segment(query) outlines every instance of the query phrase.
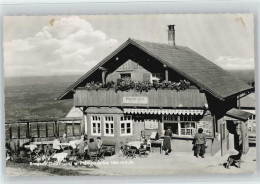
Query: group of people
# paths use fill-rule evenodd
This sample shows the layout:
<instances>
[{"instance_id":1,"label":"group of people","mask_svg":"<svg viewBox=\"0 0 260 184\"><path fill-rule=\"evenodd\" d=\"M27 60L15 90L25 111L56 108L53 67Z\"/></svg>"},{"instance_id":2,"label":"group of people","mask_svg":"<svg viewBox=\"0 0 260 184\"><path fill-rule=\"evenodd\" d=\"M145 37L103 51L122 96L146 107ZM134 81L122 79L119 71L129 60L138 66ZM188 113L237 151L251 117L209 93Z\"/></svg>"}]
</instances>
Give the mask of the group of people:
<instances>
[{"instance_id":1,"label":"group of people","mask_svg":"<svg viewBox=\"0 0 260 184\"><path fill-rule=\"evenodd\" d=\"M193 143L195 148L195 156L198 158L200 155L203 159L205 156L205 150L207 146L206 143L206 134L203 133L203 129L201 128L199 128L197 133L195 134ZM173 134L171 127L167 127L167 131L166 129L164 135L163 148L164 152L165 150L165 155L167 155L172 151L171 146L171 138Z\"/></svg>"},{"instance_id":2,"label":"group of people","mask_svg":"<svg viewBox=\"0 0 260 184\"><path fill-rule=\"evenodd\" d=\"M69 141L65 133L62 138L56 137L55 138L53 142L53 148L55 151L55 153L65 152L69 152L69 153L73 152L74 154L78 154L80 160L81 159L85 159L88 155L89 157L89 151L96 151L101 150L103 143L103 142L101 139L101 137L97 137L96 141L94 141L94 138L90 138L89 140L87 135L82 135L79 141L73 143ZM70 143L68 147L62 148L61 143ZM67 151L68 150L70 151Z\"/></svg>"}]
</instances>

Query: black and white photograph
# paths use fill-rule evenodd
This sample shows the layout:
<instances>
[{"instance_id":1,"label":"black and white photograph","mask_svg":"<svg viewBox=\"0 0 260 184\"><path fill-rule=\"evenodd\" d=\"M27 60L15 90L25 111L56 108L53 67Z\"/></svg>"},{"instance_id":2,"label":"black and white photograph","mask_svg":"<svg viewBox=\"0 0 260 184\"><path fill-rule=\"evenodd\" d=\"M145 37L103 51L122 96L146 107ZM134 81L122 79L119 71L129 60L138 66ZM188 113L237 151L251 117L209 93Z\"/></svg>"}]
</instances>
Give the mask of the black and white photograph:
<instances>
[{"instance_id":1,"label":"black and white photograph","mask_svg":"<svg viewBox=\"0 0 260 184\"><path fill-rule=\"evenodd\" d=\"M208 174L252 174L257 172L256 143L256 119L254 31L254 14L240 14L150 14L122 15L4 16L3 25L5 136L6 176L138 176Z\"/></svg>"}]
</instances>

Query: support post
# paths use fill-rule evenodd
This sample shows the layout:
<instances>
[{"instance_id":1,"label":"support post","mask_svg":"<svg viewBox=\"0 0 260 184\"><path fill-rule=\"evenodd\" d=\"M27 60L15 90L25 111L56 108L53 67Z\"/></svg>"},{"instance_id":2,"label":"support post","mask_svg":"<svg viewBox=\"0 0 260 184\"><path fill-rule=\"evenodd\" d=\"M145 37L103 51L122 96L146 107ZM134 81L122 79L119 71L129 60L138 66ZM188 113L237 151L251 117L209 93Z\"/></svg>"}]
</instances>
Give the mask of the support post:
<instances>
[{"instance_id":1,"label":"support post","mask_svg":"<svg viewBox=\"0 0 260 184\"><path fill-rule=\"evenodd\" d=\"M165 64L163 67L165 68L165 79L168 83L169 79L168 68Z\"/></svg>"},{"instance_id":2,"label":"support post","mask_svg":"<svg viewBox=\"0 0 260 184\"><path fill-rule=\"evenodd\" d=\"M107 72L109 70L105 69L107 68L101 67L98 69L102 70L102 83L103 85L106 84L106 80Z\"/></svg>"}]
</instances>

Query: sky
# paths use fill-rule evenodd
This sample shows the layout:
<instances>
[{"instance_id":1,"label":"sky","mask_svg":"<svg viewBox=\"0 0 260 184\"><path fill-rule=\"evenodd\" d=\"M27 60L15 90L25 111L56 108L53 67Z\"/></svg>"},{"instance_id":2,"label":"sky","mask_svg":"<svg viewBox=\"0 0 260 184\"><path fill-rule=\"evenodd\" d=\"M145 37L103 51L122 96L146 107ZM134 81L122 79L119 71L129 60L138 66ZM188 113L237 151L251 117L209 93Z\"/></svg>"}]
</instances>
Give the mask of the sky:
<instances>
[{"instance_id":1,"label":"sky","mask_svg":"<svg viewBox=\"0 0 260 184\"><path fill-rule=\"evenodd\" d=\"M4 16L4 71L5 77L20 76L73 75L81 75L85 73L118 47L129 38L160 43L168 43L167 25L171 24L175 24L175 31L176 45L187 46L221 67L227 70L249 70L254 69L254 22L252 14L163 14L154 15L98 15L76 16Z\"/></svg>"}]
</instances>

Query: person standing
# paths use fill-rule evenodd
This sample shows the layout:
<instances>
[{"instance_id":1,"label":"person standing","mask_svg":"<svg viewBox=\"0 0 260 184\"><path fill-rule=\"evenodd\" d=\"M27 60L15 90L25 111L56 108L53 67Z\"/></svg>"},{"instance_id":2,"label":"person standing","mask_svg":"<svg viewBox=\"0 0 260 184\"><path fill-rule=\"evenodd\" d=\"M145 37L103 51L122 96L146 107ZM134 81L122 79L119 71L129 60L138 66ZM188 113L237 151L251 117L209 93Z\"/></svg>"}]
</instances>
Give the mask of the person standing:
<instances>
[{"instance_id":1,"label":"person standing","mask_svg":"<svg viewBox=\"0 0 260 184\"><path fill-rule=\"evenodd\" d=\"M79 147L79 155L80 159L84 159L85 149L84 151L85 146L84 139L84 135L82 135L80 140Z\"/></svg>"},{"instance_id":2,"label":"person standing","mask_svg":"<svg viewBox=\"0 0 260 184\"><path fill-rule=\"evenodd\" d=\"M60 141L62 143L68 143L69 142L67 136L65 132L63 135L63 136Z\"/></svg>"},{"instance_id":3,"label":"person standing","mask_svg":"<svg viewBox=\"0 0 260 184\"><path fill-rule=\"evenodd\" d=\"M204 157L206 145L206 136L203 132L203 129L201 128L199 128L198 131L197 135L196 133L194 139L195 139L196 153L196 155L197 159L200 154L203 159Z\"/></svg>"},{"instance_id":4,"label":"person standing","mask_svg":"<svg viewBox=\"0 0 260 184\"><path fill-rule=\"evenodd\" d=\"M55 138L53 142L53 149L55 152L56 153L62 152L60 144L60 140L59 140L58 136L55 136Z\"/></svg>"},{"instance_id":5,"label":"person standing","mask_svg":"<svg viewBox=\"0 0 260 184\"><path fill-rule=\"evenodd\" d=\"M167 155L172 151L171 146L171 140L173 132L172 131L170 126L168 126L166 132L165 130L163 145L163 150L165 150L165 155Z\"/></svg>"}]
</instances>

